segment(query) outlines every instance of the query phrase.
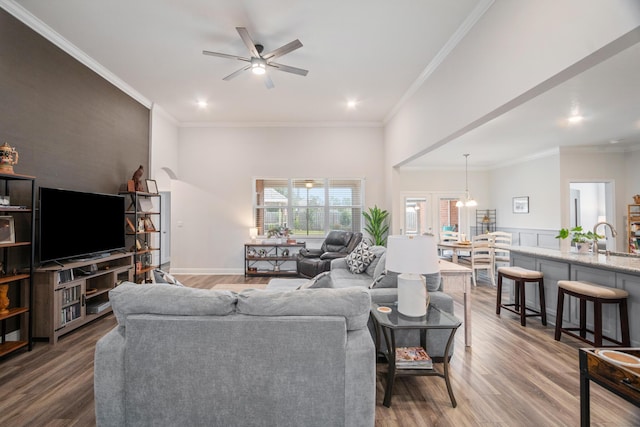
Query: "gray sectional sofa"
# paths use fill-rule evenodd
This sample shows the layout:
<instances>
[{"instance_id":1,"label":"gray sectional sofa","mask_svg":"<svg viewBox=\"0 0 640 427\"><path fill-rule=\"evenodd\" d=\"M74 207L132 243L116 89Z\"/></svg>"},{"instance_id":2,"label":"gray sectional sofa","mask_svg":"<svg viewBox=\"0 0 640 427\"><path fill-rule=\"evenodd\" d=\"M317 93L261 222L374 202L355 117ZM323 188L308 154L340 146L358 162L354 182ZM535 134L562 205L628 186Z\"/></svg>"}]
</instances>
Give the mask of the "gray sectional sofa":
<instances>
[{"instance_id":1,"label":"gray sectional sofa","mask_svg":"<svg viewBox=\"0 0 640 427\"><path fill-rule=\"evenodd\" d=\"M368 291L361 287L338 289L312 289L293 292L250 290L239 293L198 289L166 285L139 285L125 283L110 291L110 300L119 325L97 342L94 375L97 426L373 426L375 414L375 351L367 325L371 303Z\"/></svg>"},{"instance_id":2,"label":"gray sectional sofa","mask_svg":"<svg viewBox=\"0 0 640 427\"><path fill-rule=\"evenodd\" d=\"M377 303L395 303L397 299L397 273L385 271L386 248L382 246L372 246L368 248L375 254L375 258L368 266L364 272L357 274L351 272L345 258L332 260L330 271L319 275L313 279L272 279L267 287L268 290L291 290L301 287L342 289L352 287L357 287L369 290L372 302ZM430 297L430 307L436 307L442 311L453 314L454 310L453 298L442 291L442 281L439 273L432 275L426 275L426 282ZM443 358L450 330L430 330L427 335L427 348L430 355L434 360L439 361ZM418 330L401 330L396 332L396 341L398 346L416 346L420 343ZM371 320L368 325L374 338L375 332ZM380 344L380 350L384 351L386 346L383 340ZM450 352L452 354L454 346L452 346Z\"/></svg>"}]
</instances>

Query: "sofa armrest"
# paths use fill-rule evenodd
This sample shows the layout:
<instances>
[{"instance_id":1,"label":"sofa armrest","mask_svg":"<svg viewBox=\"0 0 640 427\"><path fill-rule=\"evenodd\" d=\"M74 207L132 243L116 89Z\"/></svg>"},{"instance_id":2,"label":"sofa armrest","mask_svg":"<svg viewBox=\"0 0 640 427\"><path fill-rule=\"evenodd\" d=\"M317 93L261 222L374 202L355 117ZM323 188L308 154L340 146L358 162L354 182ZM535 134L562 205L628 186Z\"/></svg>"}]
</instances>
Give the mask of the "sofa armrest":
<instances>
[{"instance_id":1,"label":"sofa armrest","mask_svg":"<svg viewBox=\"0 0 640 427\"><path fill-rule=\"evenodd\" d=\"M302 248L298 253L299 257L310 258L318 258L322 255L323 251L320 249L310 249Z\"/></svg>"},{"instance_id":2,"label":"sofa armrest","mask_svg":"<svg viewBox=\"0 0 640 427\"><path fill-rule=\"evenodd\" d=\"M342 252L324 252L320 257L320 259L325 260L331 260L345 257L349 254Z\"/></svg>"},{"instance_id":3,"label":"sofa armrest","mask_svg":"<svg viewBox=\"0 0 640 427\"><path fill-rule=\"evenodd\" d=\"M344 269L348 269L347 263L345 258L336 258L331 261L331 270Z\"/></svg>"},{"instance_id":4,"label":"sofa armrest","mask_svg":"<svg viewBox=\"0 0 640 427\"><path fill-rule=\"evenodd\" d=\"M116 327L100 339L96 345L94 364L94 386L96 421L98 426L119 426L126 425L125 412L125 374L124 363L125 345L124 328Z\"/></svg>"}]
</instances>

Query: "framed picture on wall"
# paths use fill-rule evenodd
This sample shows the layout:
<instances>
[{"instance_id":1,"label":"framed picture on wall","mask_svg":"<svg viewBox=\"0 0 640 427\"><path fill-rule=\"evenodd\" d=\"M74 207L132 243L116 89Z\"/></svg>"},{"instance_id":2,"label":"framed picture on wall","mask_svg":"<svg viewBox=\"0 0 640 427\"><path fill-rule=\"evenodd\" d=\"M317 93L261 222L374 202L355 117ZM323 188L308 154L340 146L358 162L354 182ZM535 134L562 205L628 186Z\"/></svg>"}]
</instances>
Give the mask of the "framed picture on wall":
<instances>
[{"instance_id":1,"label":"framed picture on wall","mask_svg":"<svg viewBox=\"0 0 640 427\"><path fill-rule=\"evenodd\" d=\"M513 197L513 213L529 213L529 197L527 196L522 196L518 197Z\"/></svg>"}]
</instances>

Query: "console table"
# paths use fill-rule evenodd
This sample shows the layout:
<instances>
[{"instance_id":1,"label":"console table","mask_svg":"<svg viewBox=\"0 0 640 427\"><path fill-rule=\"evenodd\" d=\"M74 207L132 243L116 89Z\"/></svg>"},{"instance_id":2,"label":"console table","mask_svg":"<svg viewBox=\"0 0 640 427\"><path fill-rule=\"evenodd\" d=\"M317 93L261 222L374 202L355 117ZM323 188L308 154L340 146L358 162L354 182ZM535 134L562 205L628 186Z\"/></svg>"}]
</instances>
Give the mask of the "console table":
<instances>
[{"instance_id":1,"label":"console table","mask_svg":"<svg viewBox=\"0 0 640 427\"><path fill-rule=\"evenodd\" d=\"M471 347L472 342L471 307L471 292L470 288L472 272L470 268L441 259L439 262L440 271L443 283L443 291L446 292L451 286L463 289L464 324L465 342L465 347Z\"/></svg>"},{"instance_id":2,"label":"console table","mask_svg":"<svg viewBox=\"0 0 640 427\"><path fill-rule=\"evenodd\" d=\"M305 242L295 243L273 243L257 242L244 244L245 258L245 276L297 276L296 255L300 249L307 247Z\"/></svg>"}]
</instances>

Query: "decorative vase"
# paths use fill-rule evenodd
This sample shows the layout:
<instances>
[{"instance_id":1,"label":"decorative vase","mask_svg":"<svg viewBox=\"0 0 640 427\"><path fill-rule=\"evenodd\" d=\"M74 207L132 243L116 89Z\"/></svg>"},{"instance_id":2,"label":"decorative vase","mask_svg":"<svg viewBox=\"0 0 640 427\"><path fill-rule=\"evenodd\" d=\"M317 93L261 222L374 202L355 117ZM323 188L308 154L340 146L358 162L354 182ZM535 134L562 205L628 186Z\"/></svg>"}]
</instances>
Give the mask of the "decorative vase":
<instances>
[{"instance_id":1,"label":"decorative vase","mask_svg":"<svg viewBox=\"0 0 640 427\"><path fill-rule=\"evenodd\" d=\"M0 286L0 315L7 314L9 313L8 306L9 308L10 301L8 297L7 296L9 286L5 284L1 285Z\"/></svg>"},{"instance_id":2,"label":"decorative vase","mask_svg":"<svg viewBox=\"0 0 640 427\"><path fill-rule=\"evenodd\" d=\"M635 195L634 197L633 195L634 203L636 204L640 204L640 195Z\"/></svg>"},{"instance_id":3,"label":"decorative vase","mask_svg":"<svg viewBox=\"0 0 640 427\"><path fill-rule=\"evenodd\" d=\"M570 240L568 239L560 239L560 251L564 253L570 252L571 244Z\"/></svg>"}]
</instances>

